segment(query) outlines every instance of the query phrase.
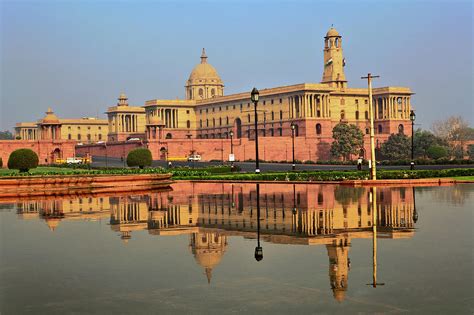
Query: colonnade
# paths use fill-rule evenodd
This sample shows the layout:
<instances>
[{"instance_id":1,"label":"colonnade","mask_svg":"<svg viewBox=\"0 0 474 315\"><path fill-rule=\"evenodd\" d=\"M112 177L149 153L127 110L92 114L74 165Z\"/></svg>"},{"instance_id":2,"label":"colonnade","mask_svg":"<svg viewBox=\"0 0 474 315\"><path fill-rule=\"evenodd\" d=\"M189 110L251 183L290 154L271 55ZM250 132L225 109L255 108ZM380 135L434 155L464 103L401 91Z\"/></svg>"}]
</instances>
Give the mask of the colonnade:
<instances>
[{"instance_id":1,"label":"colonnade","mask_svg":"<svg viewBox=\"0 0 474 315\"><path fill-rule=\"evenodd\" d=\"M25 129L21 129L20 132L19 136L20 136L22 140L37 140L37 129L35 128L23 128Z\"/></svg>"},{"instance_id":2,"label":"colonnade","mask_svg":"<svg viewBox=\"0 0 474 315\"><path fill-rule=\"evenodd\" d=\"M173 109L159 108L152 111L153 116L157 116L164 122L165 126L165 128L178 128L178 116L179 110L177 109Z\"/></svg>"},{"instance_id":3,"label":"colonnade","mask_svg":"<svg viewBox=\"0 0 474 315\"><path fill-rule=\"evenodd\" d=\"M44 140L60 140L61 138L61 126L59 125L41 125L41 139Z\"/></svg>"},{"instance_id":4,"label":"colonnade","mask_svg":"<svg viewBox=\"0 0 474 315\"><path fill-rule=\"evenodd\" d=\"M410 112L411 108L410 97L404 96L386 96L380 97L376 96L373 101L375 112L375 119L409 119ZM398 100L400 99L400 105Z\"/></svg>"},{"instance_id":5,"label":"colonnade","mask_svg":"<svg viewBox=\"0 0 474 315\"><path fill-rule=\"evenodd\" d=\"M115 132L139 132L138 121L138 115L136 114L117 114L114 118Z\"/></svg>"},{"instance_id":6,"label":"colonnade","mask_svg":"<svg viewBox=\"0 0 474 315\"><path fill-rule=\"evenodd\" d=\"M289 97L289 118L302 118L307 117L328 118L330 117L329 102L329 94L309 93L308 94L298 95L294 95Z\"/></svg>"}]
</instances>

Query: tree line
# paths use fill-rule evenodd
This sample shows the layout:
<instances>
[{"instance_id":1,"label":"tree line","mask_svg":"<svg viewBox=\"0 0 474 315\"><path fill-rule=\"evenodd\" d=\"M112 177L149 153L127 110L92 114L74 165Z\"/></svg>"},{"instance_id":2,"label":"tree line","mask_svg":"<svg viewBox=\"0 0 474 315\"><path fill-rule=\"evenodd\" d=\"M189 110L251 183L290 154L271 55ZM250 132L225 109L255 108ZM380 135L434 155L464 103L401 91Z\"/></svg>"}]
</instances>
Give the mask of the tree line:
<instances>
[{"instance_id":1,"label":"tree line","mask_svg":"<svg viewBox=\"0 0 474 315\"><path fill-rule=\"evenodd\" d=\"M414 133L413 145L414 149L414 159L421 159L437 160L444 159L463 159L468 158L474 161L474 144L467 145L467 150L464 149L466 142L474 140L474 128L470 127L467 121L458 116L452 116L446 119L434 122L430 130L417 129ZM343 159L344 161L359 157L364 146L364 134L356 125L340 123L333 128L333 142L331 146L331 153L334 158ZM407 136L402 132L390 135L387 141L376 148L377 160L407 160L411 158L411 135Z\"/></svg>"}]
</instances>

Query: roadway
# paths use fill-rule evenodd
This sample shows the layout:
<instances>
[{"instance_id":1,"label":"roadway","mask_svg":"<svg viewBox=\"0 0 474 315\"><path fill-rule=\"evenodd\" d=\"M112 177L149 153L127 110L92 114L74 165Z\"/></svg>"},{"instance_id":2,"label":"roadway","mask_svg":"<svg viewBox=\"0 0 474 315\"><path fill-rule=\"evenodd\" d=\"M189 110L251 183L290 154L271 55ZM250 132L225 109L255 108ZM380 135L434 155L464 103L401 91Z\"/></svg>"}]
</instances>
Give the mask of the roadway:
<instances>
[{"instance_id":1,"label":"roadway","mask_svg":"<svg viewBox=\"0 0 474 315\"><path fill-rule=\"evenodd\" d=\"M331 165L309 164L296 164L296 170L304 170L308 171L313 170L356 170L356 165ZM126 167L126 163L119 158L108 157L106 162L105 157L94 156L93 158L92 167ZM278 171L291 171L292 167L292 163L264 163L260 162L260 168L261 172ZM185 166L198 168L202 167L222 165L222 162L198 162L172 161L172 167ZM464 164L460 165L416 165L414 169L433 170L456 168L474 168L474 165L470 164ZM242 172L254 172L255 168L255 162L235 162L234 164L240 167ZM409 165L402 165L390 166L378 165L378 169L391 170L411 169ZM167 162L162 160L152 161L152 166L157 167L167 167ZM368 165L364 165L364 169L368 169Z\"/></svg>"}]
</instances>

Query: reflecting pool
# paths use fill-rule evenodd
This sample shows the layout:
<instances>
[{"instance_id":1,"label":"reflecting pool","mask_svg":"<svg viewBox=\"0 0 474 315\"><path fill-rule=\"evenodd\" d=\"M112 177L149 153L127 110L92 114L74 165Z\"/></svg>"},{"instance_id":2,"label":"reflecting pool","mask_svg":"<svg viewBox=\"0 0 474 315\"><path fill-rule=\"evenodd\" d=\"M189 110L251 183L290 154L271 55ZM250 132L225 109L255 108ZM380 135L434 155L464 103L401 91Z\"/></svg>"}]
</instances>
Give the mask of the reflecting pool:
<instances>
[{"instance_id":1,"label":"reflecting pool","mask_svg":"<svg viewBox=\"0 0 474 315\"><path fill-rule=\"evenodd\" d=\"M361 313L412 313L473 314L473 222L474 184L438 187L356 188L333 185L270 183L199 183L179 182L165 190L140 192L133 195L84 195L67 197L0 199L1 240L0 281L0 314L37 313L108 313L211 314L242 313L254 314Z\"/></svg>"}]
</instances>

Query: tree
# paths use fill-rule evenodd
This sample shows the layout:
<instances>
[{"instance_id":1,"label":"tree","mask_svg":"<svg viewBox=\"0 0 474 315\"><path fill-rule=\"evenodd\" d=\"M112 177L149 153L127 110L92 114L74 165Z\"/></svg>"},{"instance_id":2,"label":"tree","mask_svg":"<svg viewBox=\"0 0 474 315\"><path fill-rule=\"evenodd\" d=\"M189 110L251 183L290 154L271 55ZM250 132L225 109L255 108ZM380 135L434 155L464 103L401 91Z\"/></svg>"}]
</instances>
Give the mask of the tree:
<instances>
[{"instance_id":1,"label":"tree","mask_svg":"<svg viewBox=\"0 0 474 315\"><path fill-rule=\"evenodd\" d=\"M0 140L12 140L14 139L13 135L10 131L6 130L4 131L0 131Z\"/></svg>"},{"instance_id":2,"label":"tree","mask_svg":"<svg viewBox=\"0 0 474 315\"><path fill-rule=\"evenodd\" d=\"M331 146L331 154L335 157L339 158L341 157L345 160L352 155L358 155L363 147L363 138L364 136L362 132L357 126L350 124L338 123L333 129L333 138L334 140Z\"/></svg>"},{"instance_id":3,"label":"tree","mask_svg":"<svg viewBox=\"0 0 474 315\"><path fill-rule=\"evenodd\" d=\"M472 128L469 127L468 123L465 119L460 116L451 116L444 120L436 121L432 124L432 129L435 135L448 142L448 143L451 148L451 154L458 158L463 158L464 153L463 150L463 146L465 141L469 140L473 133Z\"/></svg>"},{"instance_id":4,"label":"tree","mask_svg":"<svg viewBox=\"0 0 474 315\"><path fill-rule=\"evenodd\" d=\"M432 146L447 146L447 142L436 136L432 132L425 130L417 129L414 134L414 153L415 157L428 158L427 150Z\"/></svg>"},{"instance_id":5,"label":"tree","mask_svg":"<svg viewBox=\"0 0 474 315\"><path fill-rule=\"evenodd\" d=\"M446 147L441 146L437 145L433 145L428 148L427 153L428 157L432 159L439 159L447 156L448 155L448 151Z\"/></svg>"},{"instance_id":6,"label":"tree","mask_svg":"<svg viewBox=\"0 0 474 315\"><path fill-rule=\"evenodd\" d=\"M405 135L401 133L396 134L391 134L385 143L382 144L381 148L381 152L384 158L391 160L401 160L410 158L411 148L411 142L410 138Z\"/></svg>"},{"instance_id":7,"label":"tree","mask_svg":"<svg viewBox=\"0 0 474 315\"><path fill-rule=\"evenodd\" d=\"M30 149L19 149L12 152L9 157L7 165L9 169L17 169L21 172L28 172L29 170L38 166L39 161L38 157L36 153Z\"/></svg>"},{"instance_id":8,"label":"tree","mask_svg":"<svg viewBox=\"0 0 474 315\"><path fill-rule=\"evenodd\" d=\"M467 148L468 148L468 151L469 159L474 160L474 144L469 144Z\"/></svg>"},{"instance_id":9,"label":"tree","mask_svg":"<svg viewBox=\"0 0 474 315\"><path fill-rule=\"evenodd\" d=\"M149 149L143 148L138 148L129 152L127 158L127 165L130 167L138 166L141 170L142 169L146 166L151 166L152 160L152 155Z\"/></svg>"}]
</instances>

